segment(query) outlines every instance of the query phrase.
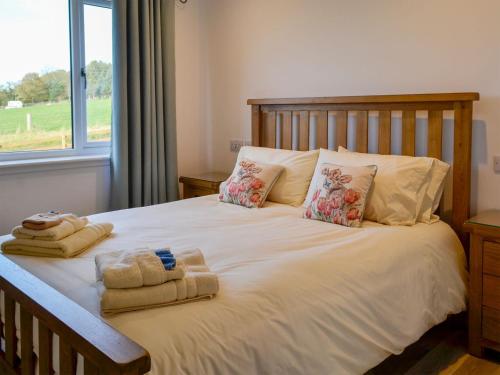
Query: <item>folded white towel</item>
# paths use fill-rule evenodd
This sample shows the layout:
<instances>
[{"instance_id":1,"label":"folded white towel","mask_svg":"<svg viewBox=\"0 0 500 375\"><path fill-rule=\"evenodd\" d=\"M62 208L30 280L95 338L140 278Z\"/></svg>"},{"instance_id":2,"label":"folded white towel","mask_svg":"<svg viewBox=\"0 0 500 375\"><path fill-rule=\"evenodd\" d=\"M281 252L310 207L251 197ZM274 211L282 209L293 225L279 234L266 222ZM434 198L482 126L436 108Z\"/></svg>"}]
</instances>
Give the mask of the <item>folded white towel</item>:
<instances>
[{"instance_id":1,"label":"folded white towel","mask_svg":"<svg viewBox=\"0 0 500 375\"><path fill-rule=\"evenodd\" d=\"M28 229L22 226L16 226L12 231L13 236L18 239L30 239L52 241L56 241L66 237L82 229L88 223L88 219L84 217L80 218L72 214L62 214L58 217L63 221L59 224L47 229L40 230Z\"/></svg>"},{"instance_id":2,"label":"folded white towel","mask_svg":"<svg viewBox=\"0 0 500 375\"><path fill-rule=\"evenodd\" d=\"M188 271L183 279L170 281L166 283L149 287L122 289L106 289L101 281L97 283L98 292L100 296L101 309L101 313L105 315L171 305L190 302L196 300L213 298L219 289L217 276L213 273L209 272L190 272L188 267Z\"/></svg>"},{"instance_id":3,"label":"folded white towel","mask_svg":"<svg viewBox=\"0 0 500 375\"><path fill-rule=\"evenodd\" d=\"M186 272L184 278L153 286L147 286L138 288L118 289L109 289L105 287L102 281L98 281L97 288L100 297L101 309L101 314L106 315L150 308L190 302L201 299L209 299L215 296L219 289L218 279L215 273L211 272L206 265L198 263L200 258L195 254L200 254L203 260L203 257L198 249L194 251L190 251L188 256L183 260ZM190 264L190 260L196 262L195 264Z\"/></svg>"},{"instance_id":4,"label":"folded white towel","mask_svg":"<svg viewBox=\"0 0 500 375\"><path fill-rule=\"evenodd\" d=\"M198 249L182 252L175 254L176 260L176 267L171 270L166 270L160 258L156 255L154 250L144 249L138 249L129 251L118 251L96 255L95 259L96 265L96 277L97 281L102 281L106 288L120 289L129 288L138 288L144 286L152 286L162 284L171 280L182 279L185 274L185 268L184 264L186 260L193 265L204 265L204 260L203 255Z\"/></svg>"},{"instance_id":5,"label":"folded white towel","mask_svg":"<svg viewBox=\"0 0 500 375\"><path fill-rule=\"evenodd\" d=\"M114 226L109 223L103 223L101 224L90 224L69 236L57 241L51 241L32 239L14 239L3 242L1 246L3 252L10 254L50 257L61 257L65 258L72 257L81 253L86 250L97 242L110 234Z\"/></svg>"}]
</instances>

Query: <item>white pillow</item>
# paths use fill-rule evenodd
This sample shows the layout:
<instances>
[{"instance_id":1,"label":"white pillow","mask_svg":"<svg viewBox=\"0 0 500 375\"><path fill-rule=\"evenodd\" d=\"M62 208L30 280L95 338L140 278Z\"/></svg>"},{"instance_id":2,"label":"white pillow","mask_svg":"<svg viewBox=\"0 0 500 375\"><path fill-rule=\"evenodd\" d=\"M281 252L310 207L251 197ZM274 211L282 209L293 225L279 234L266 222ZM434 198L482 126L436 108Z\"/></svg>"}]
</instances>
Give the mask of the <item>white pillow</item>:
<instances>
[{"instance_id":1,"label":"white pillow","mask_svg":"<svg viewBox=\"0 0 500 375\"><path fill-rule=\"evenodd\" d=\"M320 176L320 164L327 163L349 166L356 166L377 165L377 173L374 179L373 189L366 206L364 218L370 220L389 225L414 225L418 218L430 180L430 172L433 164L431 158L417 158L405 156L368 154L349 152L338 152L321 149L316 168L310 185L315 187ZM315 190L310 187L304 205L309 205Z\"/></svg>"},{"instance_id":2,"label":"white pillow","mask_svg":"<svg viewBox=\"0 0 500 375\"><path fill-rule=\"evenodd\" d=\"M429 158L433 160L433 166L431 170L431 180L427 191L424 200L418 219L419 222L431 224L439 220L439 216L434 214L439 206L441 198L444 188L447 175L450 169L450 165L438 159Z\"/></svg>"},{"instance_id":3,"label":"white pillow","mask_svg":"<svg viewBox=\"0 0 500 375\"><path fill-rule=\"evenodd\" d=\"M432 164L429 181L417 219L417 222L421 222L429 224L433 223L439 220L439 216L434 214L439 205L444 188L446 177L450 168L448 164L438 159L427 157L417 157L394 155L377 155L378 157L390 159L391 158L404 158L423 159L430 160ZM339 152L344 153L350 151L339 145ZM361 154L364 155L374 155L372 154Z\"/></svg>"},{"instance_id":4,"label":"white pillow","mask_svg":"<svg viewBox=\"0 0 500 375\"><path fill-rule=\"evenodd\" d=\"M319 150L307 151L295 151L258 147L246 146L241 148L238 157L238 162L244 159L249 159L259 163L278 165L282 166L284 169L280 176L267 197L267 200L279 203L299 206L303 203L310 183L319 154Z\"/></svg>"}]
</instances>

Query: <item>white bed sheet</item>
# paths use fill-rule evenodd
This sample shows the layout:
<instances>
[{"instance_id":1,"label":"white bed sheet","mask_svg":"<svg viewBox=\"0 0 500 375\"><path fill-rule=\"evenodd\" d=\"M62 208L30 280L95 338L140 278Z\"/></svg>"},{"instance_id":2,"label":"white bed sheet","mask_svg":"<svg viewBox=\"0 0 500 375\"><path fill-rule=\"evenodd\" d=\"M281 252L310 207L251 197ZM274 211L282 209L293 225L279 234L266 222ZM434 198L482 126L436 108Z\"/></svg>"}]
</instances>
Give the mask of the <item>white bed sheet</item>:
<instances>
[{"instance_id":1,"label":"white bed sheet","mask_svg":"<svg viewBox=\"0 0 500 375\"><path fill-rule=\"evenodd\" d=\"M448 314L465 310L466 286L465 256L458 239L448 225L442 222L430 225L418 224L412 227L392 227L364 221L363 228L349 228L302 218L302 208L270 203L261 209L249 209L216 201L215 195L166 204L94 215L90 219L95 222L109 221L116 225L113 236L77 258L66 260L16 256L8 257L99 317L99 309L95 281L94 257L95 253L148 246L157 247L169 245L175 250L197 247L202 250L210 267L220 277L220 294L213 300L122 314L106 319L111 325L146 348L152 356L152 374L204 373L287 374L362 374L393 353L399 353L431 327L445 319Z\"/></svg>"}]
</instances>

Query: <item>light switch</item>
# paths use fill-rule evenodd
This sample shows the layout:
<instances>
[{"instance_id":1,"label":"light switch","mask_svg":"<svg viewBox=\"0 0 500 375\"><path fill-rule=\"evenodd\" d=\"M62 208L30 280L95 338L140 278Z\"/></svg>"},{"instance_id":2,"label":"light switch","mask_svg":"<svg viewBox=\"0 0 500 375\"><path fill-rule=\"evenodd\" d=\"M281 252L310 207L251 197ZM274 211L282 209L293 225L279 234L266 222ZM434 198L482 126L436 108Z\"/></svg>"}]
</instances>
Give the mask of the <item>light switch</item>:
<instances>
[{"instance_id":1,"label":"light switch","mask_svg":"<svg viewBox=\"0 0 500 375\"><path fill-rule=\"evenodd\" d=\"M495 173L500 173L500 156L494 156L494 169Z\"/></svg>"}]
</instances>

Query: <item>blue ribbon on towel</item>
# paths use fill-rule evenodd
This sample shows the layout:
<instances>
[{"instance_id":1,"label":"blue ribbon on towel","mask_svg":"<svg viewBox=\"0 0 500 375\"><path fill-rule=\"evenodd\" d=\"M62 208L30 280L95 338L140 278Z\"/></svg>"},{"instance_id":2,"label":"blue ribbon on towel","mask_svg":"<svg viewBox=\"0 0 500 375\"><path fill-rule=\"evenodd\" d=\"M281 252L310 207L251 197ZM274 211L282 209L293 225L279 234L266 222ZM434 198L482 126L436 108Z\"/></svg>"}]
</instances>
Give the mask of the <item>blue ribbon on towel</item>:
<instances>
[{"instance_id":1,"label":"blue ribbon on towel","mask_svg":"<svg viewBox=\"0 0 500 375\"><path fill-rule=\"evenodd\" d=\"M155 251L155 254L159 257L162 262L164 266L165 270L171 270L175 268L176 266L176 260L174 255L167 249L159 249Z\"/></svg>"},{"instance_id":2,"label":"blue ribbon on towel","mask_svg":"<svg viewBox=\"0 0 500 375\"><path fill-rule=\"evenodd\" d=\"M155 250L155 254L158 256L165 255L170 255L174 256L173 255L170 250L166 248L161 248L163 249L159 249Z\"/></svg>"}]
</instances>

